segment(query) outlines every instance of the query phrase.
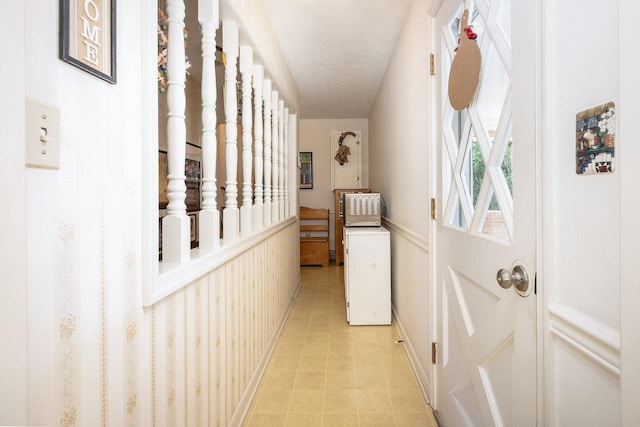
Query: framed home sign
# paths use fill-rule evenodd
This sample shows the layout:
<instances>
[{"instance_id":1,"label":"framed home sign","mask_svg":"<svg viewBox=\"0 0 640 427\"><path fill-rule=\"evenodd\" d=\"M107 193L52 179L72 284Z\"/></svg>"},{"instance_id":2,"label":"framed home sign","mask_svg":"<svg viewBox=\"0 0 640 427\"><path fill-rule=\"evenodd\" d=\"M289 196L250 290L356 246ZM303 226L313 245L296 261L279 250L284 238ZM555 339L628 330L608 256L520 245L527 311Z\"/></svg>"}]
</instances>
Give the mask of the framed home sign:
<instances>
[{"instance_id":1,"label":"framed home sign","mask_svg":"<svg viewBox=\"0 0 640 427\"><path fill-rule=\"evenodd\" d=\"M62 60L112 84L116 84L116 0L60 0L60 56Z\"/></svg>"}]
</instances>

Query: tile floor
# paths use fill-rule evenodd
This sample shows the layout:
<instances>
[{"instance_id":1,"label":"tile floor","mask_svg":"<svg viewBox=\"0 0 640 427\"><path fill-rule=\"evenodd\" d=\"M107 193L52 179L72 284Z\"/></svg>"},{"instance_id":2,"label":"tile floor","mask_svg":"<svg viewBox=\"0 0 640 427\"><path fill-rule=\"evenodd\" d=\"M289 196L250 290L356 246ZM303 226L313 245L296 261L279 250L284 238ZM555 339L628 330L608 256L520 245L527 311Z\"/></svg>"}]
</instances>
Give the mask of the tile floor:
<instances>
[{"instance_id":1,"label":"tile floor","mask_svg":"<svg viewBox=\"0 0 640 427\"><path fill-rule=\"evenodd\" d=\"M398 336L394 326L349 326L346 321L343 274L343 267L301 267L302 285L244 423L247 427L286 426L304 427L311 426L356 426L407 427L414 426L437 427L431 409L424 401L402 344L396 343Z\"/></svg>"}]
</instances>

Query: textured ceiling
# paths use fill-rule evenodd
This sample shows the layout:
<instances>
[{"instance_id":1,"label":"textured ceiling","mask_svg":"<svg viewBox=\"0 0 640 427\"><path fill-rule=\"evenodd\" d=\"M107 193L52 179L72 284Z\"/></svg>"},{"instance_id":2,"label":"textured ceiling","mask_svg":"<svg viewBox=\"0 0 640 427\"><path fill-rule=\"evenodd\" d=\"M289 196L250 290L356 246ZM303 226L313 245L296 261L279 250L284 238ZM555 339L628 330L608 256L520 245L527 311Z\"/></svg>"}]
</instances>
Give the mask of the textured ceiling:
<instances>
[{"instance_id":1,"label":"textured ceiling","mask_svg":"<svg viewBox=\"0 0 640 427\"><path fill-rule=\"evenodd\" d=\"M300 93L300 117L305 119L320 118L367 118L371 109L402 26L411 0L262 0L283 53Z\"/></svg>"}]
</instances>

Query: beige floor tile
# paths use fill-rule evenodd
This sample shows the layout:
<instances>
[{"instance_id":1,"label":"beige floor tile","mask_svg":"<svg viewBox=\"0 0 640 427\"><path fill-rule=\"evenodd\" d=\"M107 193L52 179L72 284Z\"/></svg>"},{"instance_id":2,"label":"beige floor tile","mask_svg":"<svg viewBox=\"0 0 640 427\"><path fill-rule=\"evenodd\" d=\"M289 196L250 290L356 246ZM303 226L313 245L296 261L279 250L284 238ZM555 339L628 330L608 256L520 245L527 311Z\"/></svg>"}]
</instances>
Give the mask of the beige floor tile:
<instances>
[{"instance_id":1,"label":"beige floor tile","mask_svg":"<svg viewBox=\"0 0 640 427\"><path fill-rule=\"evenodd\" d=\"M282 426L305 427L309 426L340 427L358 426L407 427L415 426L436 427L432 412L423 399L403 345L395 342L399 337L394 326L350 326L346 321L344 294L343 268L334 266L327 268L301 268L302 285L248 413L244 425L261 427Z\"/></svg>"},{"instance_id":2,"label":"beige floor tile","mask_svg":"<svg viewBox=\"0 0 640 427\"><path fill-rule=\"evenodd\" d=\"M378 371L382 377L384 375L383 370L383 366L380 358L377 354L370 356L366 356L361 354L354 351L354 362L356 371L362 370L373 371Z\"/></svg>"},{"instance_id":3,"label":"beige floor tile","mask_svg":"<svg viewBox=\"0 0 640 427\"><path fill-rule=\"evenodd\" d=\"M318 332L308 333L306 337L306 343L321 344L326 344L328 345L330 337L330 332L328 331L320 331Z\"/></svg>"},{"instance_id":4,"label":"beige floor tile","mask_svg":"<svg viewBox=\"0 0 640 427\"><path fill-rule=\"evenodd\" d=\"M392 406L388 391L387 389L357 389L358 405L358 410L361 412L392 412Z\"/></svg>"},{"instance_id":5,"label":"beige floor tile","mask_svg":"<svg viewBox=\"0 0 640 427\"><path fill-rule=\"evenodd\" d=\"M431 413L396 413L395 415L397 424L398 426L407 427L438 427L436 421Z\"/></svg>"},{"instance_id":6,"label":"beige floor tile","mask_svg":"<svg viewBox=\"0 0 640 427\"><path fill-rule=\"evenodd\" d=\"M374 389L387 388L387 384L384 376L381 371L377 370L356 370L356 387L360 389Z\"/></svg>"},{"instance_id":7,"label":"beige floor tile","mask_svg":"<svg viewBox=\"0 0 640 427\"><path fill-rule=\"evenodd\" d=\"M308 325L304 324L301 324L293 322L288 322L283 329L283 333L285 334L290 333L302 333L306 334L308 329Z\"/></svg>"},{"instance_id":8,"label":"beige floor tile","mask_svg":"<svg viewBox=\"0 0 640 427\"><path fill-rule=\"evenodd\" d=\"M347 328L346 330L342 331L334 331L332 330L330 334L330 342L340 343L343 344L347 343L352 344L352 336L350 332L350 329Z\"/></svg>"},{"instance_id":9,"label":"beige floor tile","mask_svg":"<svg viewBox=\"0 0 640 427\"><path fill-rule=\"evenodd\" d=\"M302 356L299 361L298 372L321 371L325 371L327 368L327 356Z\"/></svg>"},{"instance_id":10,"label":"beige floor tile","mask_svg":"<svg viewBox=\"0 0 640 427\"><path fill-rule=\"evenodd\" d=\"M289 320L291 321L299 324L308 322L312 319L312 315L307 309L298 307L293 309L289 316Z\"/></svg>"},{"instance_id":11,"label":"beige floor tile","mask_svg":"<svg viewBox=\"0 0 640 427\"><path fill-rule=\"evenodd\" d=\"M381 355L381 361L382 367L385 373L393 373L394 375L401 374L414 375L413 369L406 356L401 358L399 357L395 357L391 359L387 358L383 355Z\"/></svg>"},{"instance_id":12,"label":"beige floor tile","mask_svg":"<svg viewBox=\"0 0 640 427\"><path fill-rule=\"evenodd\" d=\"M386 348L382 347L386 351L380 351L381 357L384 363L390 365L397 366L400 364L410 366L409 363L408 358L404 349L402 346L395 345L395 346L390 348ZM379 350L382 348L378 345Z\"/></svg>"},{"instance_id":13,"label":"beige floor tile","mask_svg":"<svg viewBox=\"0 0 640 427\"><path fill-rule=\"evenodd\" d=\"M346 343L333 343L329 342L328 351L329 356L353 356L353 345Z\"/></svg>"},{"instance_id":14,"label":"beige floor tile","mask_svg":"<svg viewBox=\"0 0 640 427\"><path fill-rule=\"evenodd\" d=\"M318 342L308 342L303 345L299 347L302 348L301 355L307 357L317 357L322 356L326 357L329 351L329 347L328 343Z\"/></svg>"},{"instance_id":15,"label":"beige floor tile","mask_svg":"<svg viewBox=\"0 0 640 427\"><path fill-rule=\"evenodd\" d=\"M323 415L322 411L317 413L289 413L286 418L285 427L322 427Z\"/></svg>"},{"instance_id":16,"label":"beige floor tile","mask_svg":"<svg viewBox=\"0 0 640 427\"><path fill-rule=\"evenodd\" d=\"M280 390L293 389L295 384L296 376L296 371L270 370L272 371L267 371L260 384L260 388L267 390Z\"/></svg>"},{"instance_id":17,"label":"beige floor tile","mask_svg":"<svg viewBox=\"0 0 640 427\"><path fill-rule=\"evenodd\" d=\"M294 389L324 389L326 380L326 371L319 371L315 372L298 372L296 379Z\"/></svg>"},{"instance_id":18,"label":"beige floor tile","mask_svg":"<svg viewBox=\"0 0 640 427\"><path fill-rule=\"evenodd\" d=\"M259 395L255 405L253 408L254 413L265 413L288 412L289 406L293 390L263 390Z\"/></svg>"},{"instance_id":19,"label":"beige floor tile","mask_svg":"<svg viewBox=\"0 0 640 427\"><path fill-rule=\"evenodd\" d=\"M287 414L285 413L254 413L247 417L247 420L243 423L243 427L284 427Z\"/></svg>"},{"instance_id":20,"label":"beige floor tile","mask_svg":"<svg viewBox=\"0 0 640 427\"><path fill-rule=\"evenodd\" d=\"M343 325L347 323L346 315L346 311L345 310L344 305L341 304L339 305L335 303L334 302L334 306L332 308L330 313L331 317L331 323L334 324L341 324Z\"/></svg>"},{"instance_id":21,"label":"beige floor tile","mask_svg":"<svg viewBox=\"0 0 640 427\"><path fill-rule=\"evenodd\" d=\"M297 370L301 360L300 356L274 356L270 361L268 365L268 370L280 370L295 371Z\"/></svg>"},{"instance_id":22,"label":"beige floor tile","mask_svg":"<svg viewBox=\"0 0 640 427\"><path fill-rule=\"evenodd\" d=\"M355 326L354 333L354 341L357 343L373 343L377 344L376 331L373 326Z\"/></svg>"},{"instance_id":23,"label":"beige floor tile","mask_svg":"<svg viewBox=\"0 0 640 427\"><path fill-rule=\"evenodd\" d=\"M356 412L358 408L357 392L356 389L327 389L326 391L324 403L325 403L324 412Z\"/></svg>"},{"instance_id":24,"label":"beige floor tile","mask_svg":"<svg viewBox=\"0 0 640 427\"><path fill-rule=\"evenodd\" d=\"M387 382L389 388L418 388L418 384L416 379L412 371L400 370L395 371L393 370L385 370L384 375Z\"/></svg>"},{"instance_id":25,"label":"beige floor tile","mask_svg":"<svg viewBox=\"0 0 640 427\"><path fill-rule=\"evenodd\" d=\"M353 345L354 350L354 354L361 358L374 356L379 357L379 347L377 343L360 343L356 341Z\"/></svg>"},{"instance_id":26,"label":"beige floor tile","mask_svg":"<svg viewBox=\"0 0 640 427\"><path fill-rule=\"evenodd\" d=\"M332 287L328 286L319 286L318 291L318 295L332 295L334 291Z\"/></svg>"},{"instance_id":27,"label":"beige floor tile","mask_svg":"<svg viewBox=\"0 0 640 427\"><path fill-rule=\"evenodd\" d=\"M358 417L358 413L325 413L323 419L323 427L359 427Z\"/></svg>"},{"instance_id":28,"label":"beige floor tile","mask_svg":"<svg viewBox=\"0 0 640 427\"><path fill-rule=\"evenodd\" d=\"M305 327L301 327L285 329L280 336L278 343L293 342L298 342L307 338L308 332L306 325Z\"/></svg>"},{"instance_id":29,"label":"beige floor tile","mask_svg":"<svg viewBox=\"0 0 640 427\"><path fill-rule=\"evenodd\" d=\"M317 390L297 389L293 391L289 412L323 412L324 406L324 400L325 394L324 390Z\"/></svg>"},{"instance_id":30,"label":"beige floor tile","mask_svg":"<svg viewBox=\"0 0 640 427\"><path fill-rule=\"evenodd\" d=\"M331 324L329 322L325 323L310 323L309 328L309 334L321 333L330 332L331 328Z\"/></svg>"},{"instance_id":31,"label":"beige floor tile","mask_svg":"<svg viewBox=\"0 0 640 427\"><path fill-rule=\"evenodd\" d=\"M350 356L333 356L329 355L327 365L327 370L340 371L350 370L354 370L354 358Z\"/></svg>"},{"instance_id":32,"label":"beige floor tile","mask_svg":"<svg viewBox=\"0 0 640 427\"><path fill-rule=\"evenodd\" d=\"M427 412L428 408L422 394L418 388L412 388L410 389L389 389L389 393L391 400L394 413L395 412L410 412L414 413L421 412Z\"/></svg>"},{"instance_id":33,"label":"beige floor tile","mask_svg":"<svg viewBox=\"0 0 640 427\"><path fill-rule=\"evenodd\" d=\"M333 389L337 388L342 389L356 389L356 370L345 370L337 371L327 370L326 381L326 389Z\"/></svg>"},{"instance_id":34,"label":"beige floor tile","mask_svg":"<svg viewBox=\"0 0 640 427\"><path fill-rule=\"evenodd\" d=\"M312 291L307 288L306 292L298 296L299 299L296 302L293 307L293 309L302 312L310 312L315 304L316 295L315 294L315 290Z\"/></svg>"},{"instance_id":35,"label":"beige floor tile","mask_svg":"<svg viewBox=\"0 0 640 427\"><path fill-rule=\"evenodd\" d=\"M280 357L285 356L285 357L302 356L302 347L299 343L291 342L286 342L284 343L280 343L276 346L275 355L276 357Z\"/></svg>"},{"instance_id":36,"label":"beige floor tile","mask_svg":"<svg viewBox=\"0 0 640 427\"><path fill-rule=\"evenodd\" d=\"M340 322L332 322L330 329L331 333L346 333L350 332L350 330L351 326L345 321L344 323Z\"/></svg>"},{"instance_id":37,"label":"beige floor tile","mask_svg":"<svg viewBox=\"0 0 640 427\"><path fill-rule=\"evenodd\" d=\"M311 323L330 323L331 311L330 307L321 307L315 306L311 313Z\"/></svg>"},{"instance_id":38,"label":"beige floor tile","mask_svg":"<svg viewBox=\"0 0 640 427\"><path fill-rule=\"evenodd\" d=\"M367 413L359 412L359 427L391 427L396 426L395 419L393 413ZM397 425L400 427L404 427L405 426Z\"/></svg>"}]
</instances>

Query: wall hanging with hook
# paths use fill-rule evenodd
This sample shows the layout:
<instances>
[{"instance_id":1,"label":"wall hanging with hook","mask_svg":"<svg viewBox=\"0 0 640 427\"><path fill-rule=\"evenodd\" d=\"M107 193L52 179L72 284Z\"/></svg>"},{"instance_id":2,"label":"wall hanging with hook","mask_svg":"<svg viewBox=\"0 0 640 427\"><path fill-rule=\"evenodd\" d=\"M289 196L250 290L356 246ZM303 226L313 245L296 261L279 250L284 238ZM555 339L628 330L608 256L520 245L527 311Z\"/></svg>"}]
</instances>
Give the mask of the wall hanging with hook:
<instances>
[{"instance_id":1,"label":"wall hanging with hook","mask_svg":"<svg viewBox=\"0 0 640 427\"><path fill-rule=\"evenodd\" d=\"M468 24L469 14L469 9L465 0L460 23L460 33L456 53L451 66L448 84L448 92L450 103L455 110L461 110L468 107L476 92L479 83L481 64L481 54L480 49L476 41L477 35L473 30L472 26Z\"/></svg>"},{"instance_id":2,"label":"wall hanging with hook","mask_svg":"<svg viewBox=\"0 0 640 427\"><path fill-rule=\"evenodd\" d=\"M334 157L335 160L341 165L343 165L349 161L347 156L351 154L350 148L344 142L345 138L350 135L356 138L356 133L351 131L346 131L341 134L338 140L338 145L339 147ZM356 144L359 144L359 141L356 141Z\"/></svg>"}]
</instances>

